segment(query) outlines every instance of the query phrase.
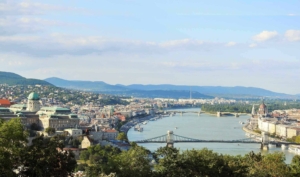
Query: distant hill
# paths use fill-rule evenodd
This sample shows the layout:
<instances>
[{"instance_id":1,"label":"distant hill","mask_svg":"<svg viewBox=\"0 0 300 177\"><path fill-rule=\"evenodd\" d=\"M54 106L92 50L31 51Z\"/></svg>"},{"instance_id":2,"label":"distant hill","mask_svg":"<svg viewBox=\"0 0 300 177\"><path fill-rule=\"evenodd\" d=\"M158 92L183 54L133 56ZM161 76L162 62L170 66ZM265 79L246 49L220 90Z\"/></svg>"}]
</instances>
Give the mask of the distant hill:
<instances>
[{"instance_id":1,"label":"distant hill","mask_svg":"<svg viewBox=\"0 0 300 177\"><path fill-rule=\"evenodd\" d=\"M101 81L94 81L96 82L90 81L86 81L70 80L66 80L55 77L51 77L44 80L56 86L61 87L73 89L85 90L94 91L121 91L130 90L127 88L122 86L112 85L106 83Z\"/></svg>"},{"instance_id":2,"label":"distant hill","mask_svg":"<svg viewBox=\"0 0 300 177\"><path fill-rule=\"evenodd\" d=\"M148 90L189 90L196 91L203 94L212 95L247 95L251 96L280 97L285 97L290 96L290 95L282 93L278 93L274 92L264 89L252 87L244 87L240 86L232 87L212 86L195 86L175 85L164 84L160 85L150 85L132 84L134 85L129 85L126 87L131 89Z\"/></svg>"},{"instance_id":3,"label":"distant hill","mask_svg":"<svg viewBox=\"0 0 300 177\"><path fill-rule=\"evenodd\" d=\"M165 98L182 99L186 99L190 98L190 91L184 90L126 90L128 91L111 92L107 92L105 93L116 94L126 96L131 96L145 98ZM213 96L205 95L198 92L192 91L192 98L197 99L210 99L214 98Z\"/></svg>"},{"instance_id":4,"label":"distant hill","mask_svg":"<svg viewBox=\"0 0 300 177\"><path fill-rule=\"evenodd\" d=\"M17 74L9 72L4 72L0 71L0 84L17 85L53 85L43 80L33 79L28 79L21 76Z\"/></svg>"},{"instance_id":5,"label":"distant hill","mask_svg":"<svg viewBox=\"0 0 300 177\"><path fill-rule=\"evenodd\" d=\"M119 84L115 85L111 85L101 81L94 82L90 81L71 81L53 77L44 80L56 86L60 87L76 89L93 91L97 91L109 93L114 94L120 94L136 96L141 97L158 97L189 98L189 93L191 89L192 93L192 98L210 98L211 96L230 97L239 97L243 98L250 97L276 97L285 98L292 97L294 96L282 93L278 93L274 92L264 89L252 87L245 87L239 86L233 87L211 86L198 86L176 85L165 84L157 85L147 85L135 84L126 86Z\"/></svg>"},{"instance_id":6,"label":"distant hill","mask_svg":"<svg viewBox=\"0 0 300 177\"><path fill-rule=\"evenodd\" d=\"M111 85L101 81L95 81L97 82L90 81L86 81L66 80L54 77L50 78L48 78L44 80L56 86L66 88L91 91L111 94L115 94L128 96L143 97L154 98L158 97L171 98L189 98L190 96L190 91L184 90L148 90L132 89L122 85ZM200 92L192 92L193 98L213 98L213 97L199 93Z\"/></svg>"}]
</instances>

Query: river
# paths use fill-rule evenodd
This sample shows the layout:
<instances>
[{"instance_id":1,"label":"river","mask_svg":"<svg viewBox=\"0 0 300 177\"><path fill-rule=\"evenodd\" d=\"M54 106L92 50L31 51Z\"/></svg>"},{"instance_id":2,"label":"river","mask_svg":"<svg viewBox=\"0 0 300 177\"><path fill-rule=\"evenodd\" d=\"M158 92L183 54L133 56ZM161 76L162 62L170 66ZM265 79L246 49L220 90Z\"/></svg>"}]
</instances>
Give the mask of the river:
<instances>
[{"instance_id":1,"label":"river","mask_svg":"<svg viewBox=\"0 0 300 177\"><path fill-rule=\"evenodd\" d=\"M242 130L242 126L239 122L246 122L246 120L250 118L248 115L242 115L237 118L233 116L217 117L213 115L205 114L204 113L199 116L195 113L184 113L182 116L178 114L174 116L170 117L164 117L163 119L159 119L155 121L149 121L146 125L142 125L144 131L142 132L134 131L132 127L127 134L130 141L141 140L155 137L160 136L166 134L168 130L172 130L175 134L186 137L198 139L209 140L235 140L247 138L244 131ZM272 148L268 151L260 151L260 144L248 144L226 143L174 143L174 147L180 148L180 150L208 148L218 153L233 155L243 155L248 153L252 151L266 153L278 151L284 153L286 157L286 162L290 163L294 154L280 148ZM166 146L166 144L158 143L146 143L144 144L138 144L152 151L154 151L158 148L162 146ZM193 108L189 109L177 109L176 111L186 110L187 111L199 111L199 108L196 109Z\"/></svg>"}]
</instances>

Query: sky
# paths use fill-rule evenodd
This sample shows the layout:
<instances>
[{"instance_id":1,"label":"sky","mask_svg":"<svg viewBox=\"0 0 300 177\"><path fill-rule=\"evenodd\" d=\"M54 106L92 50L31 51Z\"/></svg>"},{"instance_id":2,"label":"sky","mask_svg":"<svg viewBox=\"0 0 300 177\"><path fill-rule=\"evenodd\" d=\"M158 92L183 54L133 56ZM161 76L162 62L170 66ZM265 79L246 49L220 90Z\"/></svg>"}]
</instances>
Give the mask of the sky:
<instances>
[{"instance_id":1,"label":"sky","mask_svg":"<svg viewBox=\"0 0 300 177\"><path fill-rule=\"evenodd\" d=\"M8 0L0 0L0 71L14 72L28 78L44 79L50 77L57 77L70 80L79 80L102 81L111 84L164 84L210 86L236 86L257 87L279 92L291 94L300 94L300 0L213 0L67 0L32 0L28 1Z\"/></svg>"}]
</instances>

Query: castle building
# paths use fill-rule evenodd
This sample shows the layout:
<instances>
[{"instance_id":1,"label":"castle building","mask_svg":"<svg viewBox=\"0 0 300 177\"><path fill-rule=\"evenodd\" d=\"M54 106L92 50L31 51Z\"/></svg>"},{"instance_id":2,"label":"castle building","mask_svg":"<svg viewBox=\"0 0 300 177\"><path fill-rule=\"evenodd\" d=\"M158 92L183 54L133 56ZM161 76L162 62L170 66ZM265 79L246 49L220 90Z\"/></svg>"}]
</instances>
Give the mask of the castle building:
<instances>
[{"instance_id":1,"label":"castle building","mask_svg":"<svg viewBox=\"0 0 300 177\"><path fill-rule=\"evenodd\" d=\"M57 129L73 128L79 125L79 120L77 115L76 114L72 114L70 109L66 108L58 107L42 107L36 114L40 115L39 116L39 125L44 129L51 127Z\"/></svg>"},{"instance_id":2,"label":"castle building","mask_svg":"<svg viewBox=\"0 0 300 177\"><path fill-rule=\"evenodd\" d=\"M79 125L79 119L77 115L76 114L72 114L70 109L66 108L58 107L43 107L41 108L39 95L35 92L33 92L29 94L28 98L27 105L21 104L12 105L9 109L0 111L0 115L4 112L6 111L5 116L1 116L7 119L8 120L12 118L19 117L20 117L22 122L25 126L29 126L34 123L38 124L42 129L45 129L49 127L55 128L57 130L61 130L67 128L73 128Z\"/></svg>"}]
</instances>

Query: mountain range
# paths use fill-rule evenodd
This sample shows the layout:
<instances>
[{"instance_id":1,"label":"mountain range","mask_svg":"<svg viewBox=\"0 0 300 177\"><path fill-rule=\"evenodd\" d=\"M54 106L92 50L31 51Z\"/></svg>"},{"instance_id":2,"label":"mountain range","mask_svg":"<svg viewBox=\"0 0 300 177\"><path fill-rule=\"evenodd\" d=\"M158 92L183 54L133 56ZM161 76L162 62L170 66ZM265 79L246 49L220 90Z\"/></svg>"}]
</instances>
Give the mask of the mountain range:
<instances>
[{"instance_id":1,"label":"mountain range","mask_svg":"<svg viewBox=\"0 0 300 177\"><path fill-rule=\"evenodd\" d=\"M44 80L56 86L61 87L93 91L115 93L127 95L134 95L155 97L171 97L177 95L177 97L190 98L190 92L192 92L192 98L209 98L213 96L217 96L242 97L278 97L282 98L295 97L295 95L290 95L282 93L273 92L265 89L252 87L246 87L238 86L234 87L212 86L198 86L176 85L167 84L155 85L144 85L140 84L124 85L119 84L115 85L111 85L101 81L95 81L97 82L89 81L78 81L74 80L72 81L53 77Z\"/></svg>"},{"instance_id":2,"label":"mountain range","mask_svg":"<svg viewBox=\"0 0 300 177\"><path fill-rule=\"evenodd\" d=\"M140 97L149 97L153 98L157 97L170 98L189 98L191 93L193 97L194 98L213 98L213 96L202 94L196 91L189 92L191 91L189 90L163 89L139 89L131 88L128 86L117 84L119 85L111 85L101 81L79 81L73 80L73 81L61 79L60 78L52 77L53 78L48 78L44 80L56 86L61 87L72 89L76 89L83 90L98 92L112 94L116 94L129 96Z\"/></svg>"},{"instance_id":3,"label":"mountain range","mask_svg":"<svg viewBox=\"0 0 300 177\"><path fill-rule=\"evenodd\" d=\"M14 73L8 72L4 72L0 71L0 84L15 85L53 85L46 81L37 79L30 79L26 78Z\"/></svg>"},{"instance_id":4,"label":"mountain range","mask_svg":"<svg viewBox=\"0 0 300 177\"><path fill-rule=\"evenodd\" d=\"M48 78L44 80L34 79L30 79L26 78L14 73L8 72L0 72L0 84L17 85L49 85L66 88L73 89L90 91L102 93L115 94L130 96L141 97L148 97L155 98L153 97L176 98L190 98L191 95L193 99L194 98L212 98L216 96L231 98L239 98L262 97L292 98L298 97L299 99L300 94L294 95L290 95L282 93L279 93L260 88L252 87L246 87L238 86L234 87L212 86L199 86L177 85L166 84L154 85L144 85L140 84L124 85L119 84L115 85L108 84L102 81L90 81L68 80L63 79L55 77Z\"/></svg>"}]
</instances>

